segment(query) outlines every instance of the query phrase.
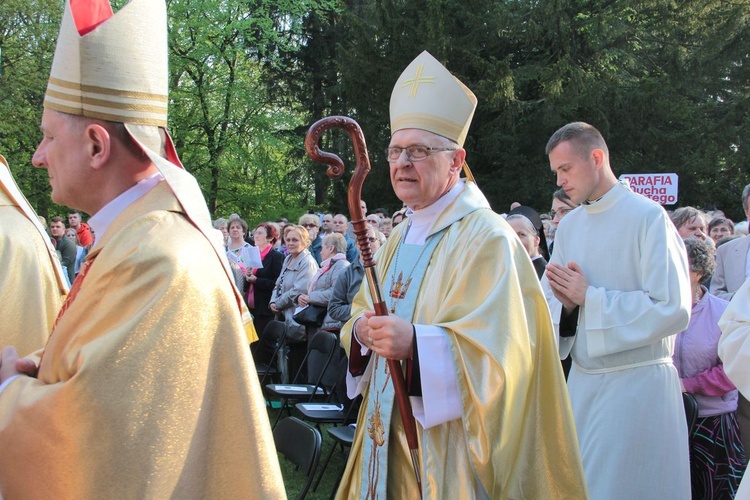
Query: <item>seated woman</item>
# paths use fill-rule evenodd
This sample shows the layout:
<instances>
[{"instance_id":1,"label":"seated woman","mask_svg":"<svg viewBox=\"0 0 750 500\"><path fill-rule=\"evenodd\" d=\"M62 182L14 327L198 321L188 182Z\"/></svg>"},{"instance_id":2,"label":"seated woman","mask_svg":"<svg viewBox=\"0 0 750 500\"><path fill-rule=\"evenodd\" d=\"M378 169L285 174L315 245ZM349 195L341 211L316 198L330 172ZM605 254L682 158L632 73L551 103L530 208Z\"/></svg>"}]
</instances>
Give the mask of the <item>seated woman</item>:
<instances>
[{"instance_id":1,"label":"seated woman","mask_svg":"<svg viewBox=\"0 0 750 500\"><path fill-rule=\"evenodd\" d=\"M323 237L321 252L321 267L311 279L307 294L299 295L297 302L300 307L311 305L327 308L336 282L342 271L349 267L349 263L346 259L347 242L341 233L332 233ZM341 329L342 323L331 318L327 312L320 329L337 332ZM318 327L308 327L307 336L309 342Z\"/></svg>"},{"instance_id":2,"label":"seated woman","mask_svg":"<svg viewBox=\"0 0 750 500\"><path fill-rule=\"evenodd\" d=\"M321 252L322 263L320 268L310 281L308 293L298 297L297 303L301 307L317 306L325 309L326 313L321 325L315 326L310 325L306 326L308 345L319 329L324 330L338 334L344 323L333 319L328 312L329 301L332 295L335 284L340 276L350 265L346 258L347 241L342 234L332 233L323 237ZM347 370L336 371L333 367L339 367L342 354L340 351L338 356L334 358L334 363L324 376L323 383L327 386L335 386L338 381L338 374Z\"/></svg>"},{"instance_id":3,"label":"seated woman","mask_svg":"<svg viewBox=\"0 0 750 500\"><path fill-rule=\"evenodd\" d=\"M282 269L271 296L269 308L280 320L285 322L287 331L287 342L290 347L288 365L288 373L294 376L299 368L306 352L306 333L305 328L293 319L294 313L297 306L297 298L301 295L307 293L310 280L318 270L318 265L308 249L310 242L309 232L303 227L298 225L289 225L285 227L284 237L286 248L289 253L283 262Z\"/></svg>"},{"instance_id":4,"label":"seated woman","mask_svg":"<svg viewBox=\"0 0 750 500\"><path fill-rule=\"evenodd\" d=\"M541 254L539 249L540 241L539 231L533 225L529 219L523 215L517 214L513 215L509 215L506 220L516 233L532 261L534 267L540 280L546 269L547 262Z\"/></svg>"},{"instance_id":5,"label":"seated woman","mask_svg":"<svg viewBox=\"0 0 750 500\"><path fill-rule=\"evenodd\" d=\"M687 238L685 242L689 262L691 290L694 298L692 312L688 328L676 336L673 361L681 379L683 391L694 395L698 403L699 413L694 429L689 437L690 451L692 498L733 498L747 464L736 417L738 391L725 374L717 350L721 332L718 326L718 321L728 305L727 301L709 294L707 289L700 283L712 274L716 266L711 247L698 238Z\"/></svg>"},{"instance_id":6,"label":"seated woman","mask_svg":"<svg viewBox=\"0 0 750 500\"><path fill-rule=\"evenodd\" d=\"M334 320L342 324L348 321L351 316L351 306L354 297L359 290L362 284L364 273L364 269L362 261L362 254L360 249L359 258L342 272L335 284L328 306L328 315ZM380 241L377 235L377 231L372 227L367 227L368 231L367 235L372 253L375 254L380 247Z\"/></svg>"}]
</instances>

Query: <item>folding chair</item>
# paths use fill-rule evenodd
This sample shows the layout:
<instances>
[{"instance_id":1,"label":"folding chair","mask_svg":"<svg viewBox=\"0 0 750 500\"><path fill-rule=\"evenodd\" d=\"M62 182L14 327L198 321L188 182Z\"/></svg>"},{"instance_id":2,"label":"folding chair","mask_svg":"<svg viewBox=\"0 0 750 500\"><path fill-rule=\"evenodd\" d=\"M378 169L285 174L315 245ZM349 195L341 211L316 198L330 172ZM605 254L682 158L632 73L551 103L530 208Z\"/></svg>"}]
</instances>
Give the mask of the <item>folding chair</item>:
<instances>
[{"instance_id":1,"label":"folding chair","mask_svg":"<svg viewBox=\"0 0 750 500\"><path fill-rule=\"evenodd\" d=\"M260 384L263 389L265 385L266 380L269 376L273 382L280 373L277 367L272 365L279 351L284 347L286 339L286 326L284 322L274 320L267 323L262 336L267 338L276 339L275 345L271 359L271 363L267 365L256 365L256 370L260 379Z\"/></svg>"},{"instance_id":2,"label":"folding chair","mask_svg":"<svg viewBox=\"0 0 750 500\"><path fill-rule=\"evenodd\" d=\"M282 398L282 405L274 425L276 426L284 410L291 416L290 401L309 401L330 399L332 395L331 387L323 383L330 379L331 375L326 378L326 373L338 347L338 338L335 333L319 330L313 337L309 344L307 352L300 368L295 376L294 381L299 380L306 368L308 375L307 381L314 383L280 384L266 384L266 391L268 395Z\"/></svg>"},{"instance_id":3,"label":"folding chair","mask_svg":"<svg viewBox=\"0 0 750 500\"><path fill-rule=\"evenodd\" d=\"M294 417L287 417L274 429L273 433L276 450L289 460L300 470L305 473L307 480L299 495L300 500L305 498L313 481L321 453L322 439L319 431L310 425Z\"/></svg>"},{"instance_id":4,"label":"folding chair","mask_svg":"<svg viewBox=\"0 0 750 500\"><path fill-rule=\"evenodd\" d=\"M301 413L303 420L314 423L320 431L320 424L338 424L349 423L349 410L332 398L332 400L327 402L302 402L295 404L295 408ZM324 379L324 385L333 385L335 389L341 381L345 384L345 376L348 365L347 357L343 353L341 348L339 348L342 355L340 359L332 361L332 369L329 369L326 377L331 376L330 380L336 380L331 384L326 384ZM354 416L352 421L356 420L356 413Z\"/></svg>"},{"instance_id":5,"label":"folding chair","mask_svg":"<svg viewBox=\"0 0 750 500\"><path fill-rule=\"evenodd\" d=\"M341 415L338 421L333 423L345 424L342 426L331 427L327 429L328 434L336 441L332 447L324 462L312 491L316 491L336 448L340 444L343 452L348 447L350 447L354 436L355 428L352 424L356 422L362 398L361 396L357 396L352 400L350 406L345 410L340 410ZM343 470L342 469L333 491L335 492Z\"/></svg>"}]
</instances>

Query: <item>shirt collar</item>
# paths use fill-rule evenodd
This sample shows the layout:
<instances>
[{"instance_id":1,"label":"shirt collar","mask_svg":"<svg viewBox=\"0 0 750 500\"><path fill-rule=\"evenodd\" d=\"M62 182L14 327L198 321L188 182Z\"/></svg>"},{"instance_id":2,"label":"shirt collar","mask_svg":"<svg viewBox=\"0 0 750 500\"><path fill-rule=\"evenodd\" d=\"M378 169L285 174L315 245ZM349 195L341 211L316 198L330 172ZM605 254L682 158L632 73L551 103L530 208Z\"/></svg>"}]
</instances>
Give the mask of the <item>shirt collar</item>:
<instances>
[{"instance_id":1,"label":"shirt collar","mask_svg":"<svg viewBox=\"0 0 750 500\"><path fill-rule=\"evenodd\" d=\"M153 189L160 182L165 180L161 173L157 172L151 176L143 179L129 189L118 196L107 204L88 220L88 224L94 230L96 246L96 241L100 241L102 237L115 218L133 203Z\"/></svg>"},{"instance_id":2,"label":"shirt collar","mask_svg":"<svg viewBox=\"0 0 750 500\"><path fill-rule=\"evenodd\" d=\"M464 181L459 179L453 187L433 204L420 210L414 210L407 208L406 215L409 219L407 228L404 237L404 243L421 245L425 242L430 230L438 218L448 206L456 200L464 188Z\"/></svg>"}]
</instances>

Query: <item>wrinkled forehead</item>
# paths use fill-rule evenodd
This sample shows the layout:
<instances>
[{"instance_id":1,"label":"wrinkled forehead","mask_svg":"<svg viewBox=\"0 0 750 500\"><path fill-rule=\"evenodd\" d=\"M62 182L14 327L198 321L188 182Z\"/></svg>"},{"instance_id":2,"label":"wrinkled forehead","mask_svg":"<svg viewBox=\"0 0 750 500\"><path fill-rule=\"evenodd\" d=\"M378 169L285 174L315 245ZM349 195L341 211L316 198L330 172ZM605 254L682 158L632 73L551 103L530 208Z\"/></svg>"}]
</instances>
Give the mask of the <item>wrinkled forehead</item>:
<instances>
[{"instance_id":1,"label":"wrinkled forehead","mask_svg":"<svg viewBox=\"0 0 750 500\"><path fill-rule=\"evenodd\" d=\"M414 128L402 129L395 132L391 137L390 145L405 146L416 144L422 144L426 145L435 144L444 144L452 142L448 139L438 134L426 130Z\"/></svg>"}]
</instances>

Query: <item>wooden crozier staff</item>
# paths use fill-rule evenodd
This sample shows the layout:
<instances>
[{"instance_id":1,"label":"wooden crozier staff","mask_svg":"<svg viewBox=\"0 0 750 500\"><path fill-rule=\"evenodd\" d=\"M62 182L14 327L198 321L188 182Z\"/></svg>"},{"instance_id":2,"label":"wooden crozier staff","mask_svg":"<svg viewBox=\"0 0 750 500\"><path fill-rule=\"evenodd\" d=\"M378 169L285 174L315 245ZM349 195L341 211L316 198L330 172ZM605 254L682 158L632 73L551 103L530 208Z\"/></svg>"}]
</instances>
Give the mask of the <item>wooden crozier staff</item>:
<instances>
[{"instance_id":1,"label":"wooden crozier staff","mask_svg":"<svg viewBox=\"0 0 750 500\"><path fill-rule=\"evenodd\" d=\"M362 187L365 178L371 169L364 137L361 129L357 122L346 116L331 116L318 121L311 126L306 135L305 145L308 155L315 161L329 165L327 172L328 178L340 178L346 170L342 161L336 154L320 151L318 146L321 135L329 129L338 128L346 130L353 141L356 164L355 170L348 187L348 205L354 232L358 243L376 315L381 316L388 316L388 311L379 285L372 253L367 235L367 225L360 204ZM400 360L388 359L387 361L395 392L395 397L403 425L421 498L422 487L420 472L418 444L416 426Z\"/></svg>"}]
</instances>

